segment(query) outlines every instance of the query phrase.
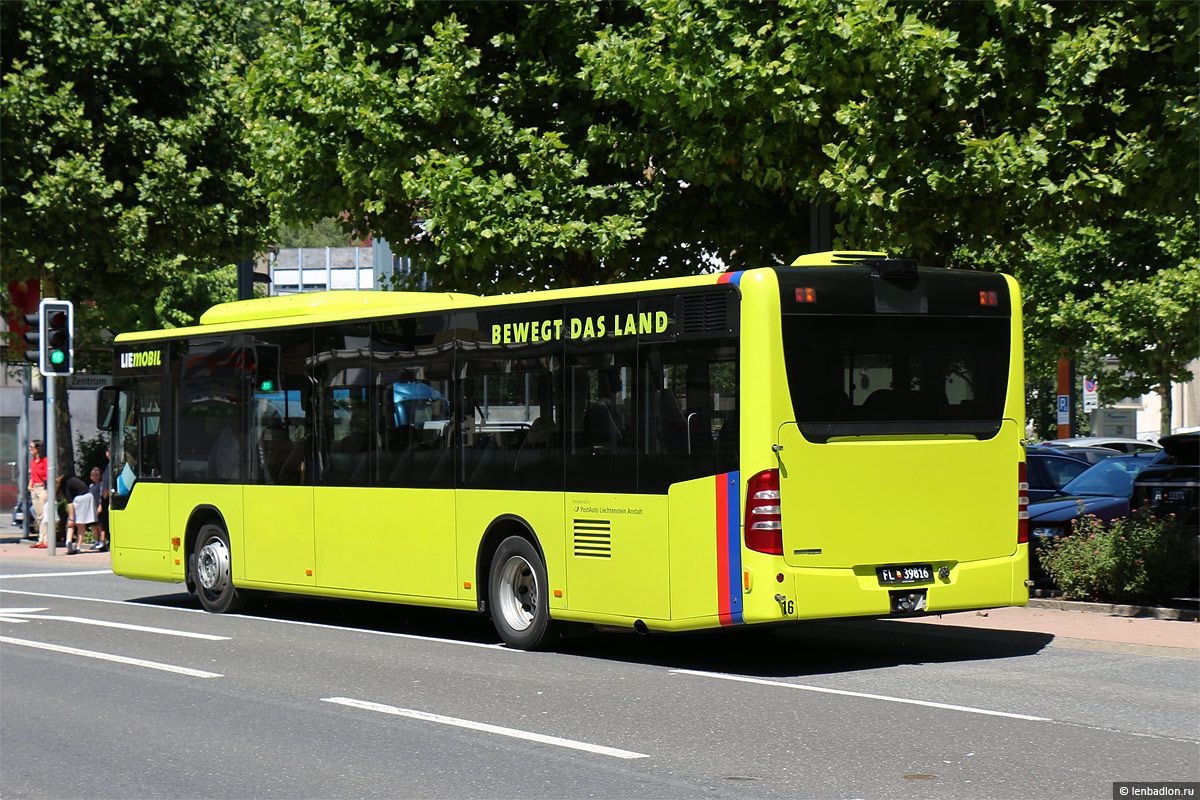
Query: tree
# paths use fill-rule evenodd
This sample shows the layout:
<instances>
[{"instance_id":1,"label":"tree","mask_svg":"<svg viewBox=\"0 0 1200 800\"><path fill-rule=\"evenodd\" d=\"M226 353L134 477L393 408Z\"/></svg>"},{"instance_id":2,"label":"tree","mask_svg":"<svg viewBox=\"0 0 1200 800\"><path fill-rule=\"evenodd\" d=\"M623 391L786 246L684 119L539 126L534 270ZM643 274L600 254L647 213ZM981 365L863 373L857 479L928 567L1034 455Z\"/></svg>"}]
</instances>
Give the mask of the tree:
<instances>
[{"instance_id":1,"label":"tree","mask_svg":"<svg viewBox=\"0 0 1200 800\"><path fill-rule=\"evenodd\" d=\"M637 168L611 162L604 147L587 139L595 116L620 110L593 100L579 76L575 49L598 23L626 12L620 7L591 8L561 4L381 2L346 4L319 2L291 3L286 19L272 29L262 55L248 74L245 113L253 122L258 172L281 219L306 223L345 212L353 229L383 235L398 249L437 265L436 284L452 288L489 284L501 288L580 283L625 274L631 263L650 258L645 222L659 192Z\"/></svg>"},{"instance_id":2,"label":"tree","mask_svg":"<svg viewBox=\"0 0 1200 800\"><path fill-rule=\"evenodd\" d=\"M1193 4L892 3L803 0L776 3L645 0L624 4L336 3L292 2L248 76L247 115L253 122L258 169L280 216L305 221L348 210L357 230L378 232L430 266L435 281L448 288L557 286L696 271L715 259L731 264L777 263L809 249L809 204L824 202L837 212L839 246L879 247L939 264L972 263L998 269L1021 263L1025 233L1066 231L1132 207L1145 213L1183 215L1196 207L1199 139L1196 93L1197 7Z\"/></svg>"},{"instance_id":3,"label":"tree","mask_svg":"<svg viewBox=\"0 0 1200 800\"><path fill-rule=\"evenodd\" d=\"M0 233L2 269L9 280L40 277L43 295L69 298L76 303L76 346L86 366L90 347L98 347L101 326L120 330L190 324L216 300L233 298L233 270L226 265L252 252L262 243L267 209L256 192L243 138L243 121L228 112L235 77L251 55L261 4L218 3L190 0L167 4L149 0L102 3L85 0L29 0L0 4ZM64 393L57 422L60 464L73 464L69 411Z\"/></svg>"},{"instance_id":4,"label":"tree","mask_svg":"<svg viewBox=\"0 0 1200 800\"><path fill-rule=\"evenodd\" d=\"M1021 271L1024 289L1030 361L1047 371L1064 349L1077 359L1084 374L1099 376L1101 400L1108 403L1154 390L1161 397L1161 434L1171 433L1171 383L1192 380L1186 366L1200 354L1200 246L1196 217L1152 217L1129 213L1102 226L1085 226L1063 238L1031 240L1030 261ZM1115 370L1105 367L1115 360Z\"/></svg>"},{"instance_id":5,"label":"tree","mask_svg":"<svg viewBox=\"0 0 1200 800\"><path fill-rule=\"evenodd\" d=\"M0 193L5 272L19 276L41 276L46 293L96 304L78 320L85 330L102 325L117 329L188 324L233 285L228 265L262 247L267 210L256 192L243 137L244 121L229 113L235 78L253 52L263 4L214 4L196 0L167 4L147 0L100 4L81 0L31 0L0 6L0 43L3 47L3 84L0 96Z\"/></svg>"}]
</instances>

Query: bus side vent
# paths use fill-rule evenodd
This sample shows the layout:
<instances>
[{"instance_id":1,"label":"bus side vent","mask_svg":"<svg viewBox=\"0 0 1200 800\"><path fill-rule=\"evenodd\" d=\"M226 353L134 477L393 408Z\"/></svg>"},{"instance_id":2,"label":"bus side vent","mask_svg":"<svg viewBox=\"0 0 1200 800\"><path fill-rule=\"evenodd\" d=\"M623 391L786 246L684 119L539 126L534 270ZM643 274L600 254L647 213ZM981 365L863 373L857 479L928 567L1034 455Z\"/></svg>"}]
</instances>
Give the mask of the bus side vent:
<instances>
[{"instance_id":1,"label":"bus side vent","mask_svg":"<svg viewBox=\"0 0 1200 800\"><path fill-rule=\"evenodd\" d=\"M682 333L725 332L729 328L727 292L710 292L701 294L685 294L680 297L682 329Z\"/></svg>"},{"instance_id":2,"label":"bus side vent","mask_svg":"<svg viewBox=\"0 0 1200 800\"><path fill-rule=\"evenodd\" d=\"M573 545L575 557L600 558L611 558L611 523L607 520L585 519L575 519L573 529Z\"/></svg>"}]
</instances>

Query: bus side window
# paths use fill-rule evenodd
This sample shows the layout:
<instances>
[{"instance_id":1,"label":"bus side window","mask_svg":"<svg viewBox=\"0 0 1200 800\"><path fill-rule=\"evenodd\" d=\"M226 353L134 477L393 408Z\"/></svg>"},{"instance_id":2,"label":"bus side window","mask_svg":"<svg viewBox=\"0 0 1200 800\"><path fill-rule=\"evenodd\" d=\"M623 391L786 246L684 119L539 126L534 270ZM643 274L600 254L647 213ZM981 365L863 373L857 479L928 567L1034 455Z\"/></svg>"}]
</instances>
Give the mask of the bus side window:
<instances>
[{"instance_id":1,"label":"bus side window","mask_svg":"<svg viewBox=\"0 0 1200 800\"><path fill-rule=\"evenodd\" d=\"M129 495L135 483L142 478L162 478L161 396L162 380L159 376L138 378L123 386L115 399L114 415L117 425L111 450L113 461L112 473L113 489L118 499L115 505L123 508L121 499Z\"/></svg>"},{"instance_id":2,"label":"bus side window","mask_svg":"<svg viewBox=\"0 0 1200 800\"><path fill-rule=\"evenodd\" d=\"M307 373L312 351L312 332L308 330L258 332L247 344L247 371L250 377L249 466L246 477L251 483L274 485L307 485L311 474L309 415L312 395L312 384Z\"/></svg>"},{"instance_id":3,"label":"bus side window","mask_svg":"<svg viewBox=\"0 0 1200 800\"><path fill-rule=\"evenodd\" d=\"M639 491L665 492L670 484L734 470L737 464L736 346L732 341L702 342L643 346L638 353L641 367L641 405L645 422L639 434Z\"/></svg>"},{"instance_id":4,"label":"bus side window","mask_svg":"<svg viewBox=\"0 0 1200 800\"><path fill-rule=\"evenodd\" d=\"M451 403L454 362L453 339L445 334L450 326L450 315L435 315L431 317L373 321L370 327L370 383L372 440L371 485L394 487L451 488L453 455L450 447L453 407Z\"/></svg>"},{"instance_id":5,"label":"bus side window","mask_svg":"<svg viewBox=\"0 0 1200 800\"><path fill-rule=\"evenodd\" d=\"M370 465L375 453L373 438L375 434L369 378L371 347L369 327L357 324L345 324L316 329L314 341L313 375L317 388L316 438L317 442L317 468L314 481L319 485L369 486Z\"/></svg>"}]
</instances>

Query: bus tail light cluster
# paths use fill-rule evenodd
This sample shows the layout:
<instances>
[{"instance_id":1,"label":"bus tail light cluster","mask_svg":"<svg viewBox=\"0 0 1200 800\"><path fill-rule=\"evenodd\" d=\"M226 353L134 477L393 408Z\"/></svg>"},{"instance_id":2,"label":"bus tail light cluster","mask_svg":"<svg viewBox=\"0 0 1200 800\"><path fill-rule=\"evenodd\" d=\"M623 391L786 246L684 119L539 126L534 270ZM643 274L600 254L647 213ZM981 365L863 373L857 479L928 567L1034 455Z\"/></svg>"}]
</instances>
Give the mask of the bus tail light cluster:
<instances>
[{"instance_id":1,"label":"bus tail light cluster","mask_svg":"<svg viewBox=\"0 0 1200 800\"><path fill-rule=\"evenodd\" d=\"M779 473L778 469L771 469L759 473L750 478L748 484L745 518L745 542L748 549L758 552L774 555L783 555Z\"/></svg>"},{"instance_id":2,"label":"bus tail light cluster","mask_svg":"<svg viewBox=\"0 0 1200 800\"><path fill-rule=\"evenodd\" d=\"M1017 543L1027 543L1029 539L1029 514L1028 507L1029 501L1026 462L1019 462L1018 491L1018 516Z\"/></svg>"}]
</instances>

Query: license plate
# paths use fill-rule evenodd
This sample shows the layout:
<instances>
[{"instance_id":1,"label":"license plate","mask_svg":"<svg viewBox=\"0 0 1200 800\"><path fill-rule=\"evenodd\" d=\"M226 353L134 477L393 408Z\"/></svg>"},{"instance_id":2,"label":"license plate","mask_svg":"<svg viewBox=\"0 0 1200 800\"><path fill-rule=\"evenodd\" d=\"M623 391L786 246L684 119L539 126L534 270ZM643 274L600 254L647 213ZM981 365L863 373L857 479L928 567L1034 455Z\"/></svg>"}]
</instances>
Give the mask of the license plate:
<instances>
[{"instance_id":1,"label":"license plate","mask_svg":"<svg viewBox=\"0 0 1200 800\"><path fill-rule=\"evenodd\" d=\"M907 565L903 566L892 566L876 568L880 585L910 584L924 582L929 582L933 580L933 573L931 565Z\"/></svg>"}]
</instances>

